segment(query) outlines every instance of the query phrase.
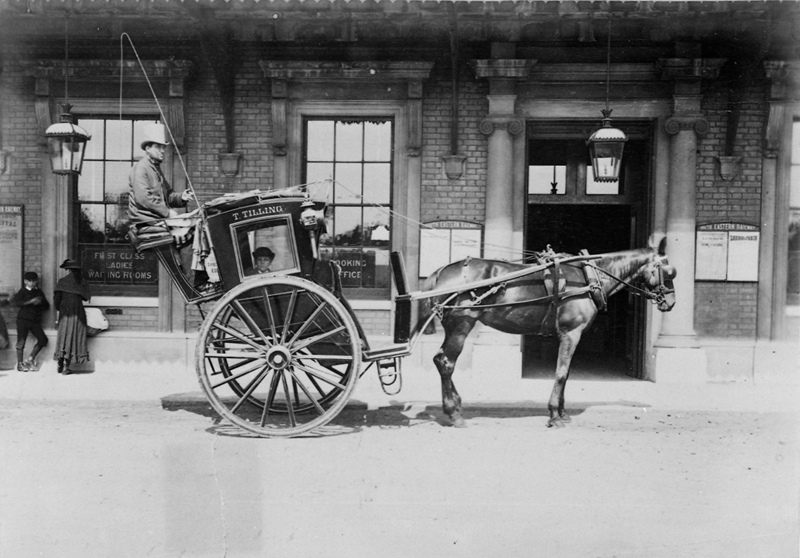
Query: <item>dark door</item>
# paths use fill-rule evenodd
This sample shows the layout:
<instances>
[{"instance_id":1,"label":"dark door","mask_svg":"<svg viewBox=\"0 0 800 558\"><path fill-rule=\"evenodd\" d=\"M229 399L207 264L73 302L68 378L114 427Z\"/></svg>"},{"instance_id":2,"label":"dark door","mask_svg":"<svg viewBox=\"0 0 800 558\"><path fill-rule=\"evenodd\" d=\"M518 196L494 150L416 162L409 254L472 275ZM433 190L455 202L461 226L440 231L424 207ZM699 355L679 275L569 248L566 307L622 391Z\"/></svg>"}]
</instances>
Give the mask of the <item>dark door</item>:
<instances>
[{"instance_id":1,"label":"dark door","mask_svg":"<svg viewBox=\"0 0 800 558\"><path fill-rule=\"evenodd\" d=\"M591 125L584 127L578 124L544 127L538 122L529 132L528 199L526 225L526 251L540 251L549 246L557 252L577 253L584 249L594 254L645 246L647 228L645 208L649 190L650 158L648 135L649 126L643 124L619 125L631 138L625 148L620 182L599 184L594 182L584 138L591 134ZM624 291L610 298L607 309L600 313L579 344L571 368L571 377L611 378L641 377L644 333L644 304ZM558 345L554 337L524 336L522 345L523 355L523 377L553 377Z\"/></svg>"}]
</instances>

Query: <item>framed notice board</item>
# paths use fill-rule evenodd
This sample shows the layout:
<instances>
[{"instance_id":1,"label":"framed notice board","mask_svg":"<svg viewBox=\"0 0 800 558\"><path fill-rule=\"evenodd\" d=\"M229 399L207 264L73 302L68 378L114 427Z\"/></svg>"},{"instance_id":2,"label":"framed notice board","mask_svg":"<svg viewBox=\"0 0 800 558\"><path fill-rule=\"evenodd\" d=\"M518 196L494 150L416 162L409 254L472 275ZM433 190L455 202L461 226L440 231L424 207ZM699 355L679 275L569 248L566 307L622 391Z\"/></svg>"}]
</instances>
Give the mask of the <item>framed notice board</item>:
<instances>
[{"instance_id":1,"label":"framed notice board","mask_svg":"<svg viewBox=\"0 0 800 558\"><path fill-rule=\"evenodd\" d=\"M758 226L742 223L713 223L698 225L696 233L696 248L695 279L711 281L733 281L754 282L758 281L759 248L760 232Z\"/></svg>"},{"instance_id":2,"label":"framed notice board","mask_svg":"<svg viewBox=\"0 0 800 558\"><path fill-rule=\"evenodd\" d=\"M427 277L437 269L449 263L471 257L481 257L482 228L480 224L468 221L452 220L444 220L426 223L420 232L420 254L419 277Z\"/></svg>"},{"instance_id":3,"label":"framed notice board","mask_svg":"<svg viewBox=\"0 0 800 558\"><path fill-rule=\"evenodd\" d=\"M20 288L22 283L23 267L24 213L22 205L9 205L1 204L0 209L0 263L0 299L8 299Z\"/></svg>"}]
</instances>

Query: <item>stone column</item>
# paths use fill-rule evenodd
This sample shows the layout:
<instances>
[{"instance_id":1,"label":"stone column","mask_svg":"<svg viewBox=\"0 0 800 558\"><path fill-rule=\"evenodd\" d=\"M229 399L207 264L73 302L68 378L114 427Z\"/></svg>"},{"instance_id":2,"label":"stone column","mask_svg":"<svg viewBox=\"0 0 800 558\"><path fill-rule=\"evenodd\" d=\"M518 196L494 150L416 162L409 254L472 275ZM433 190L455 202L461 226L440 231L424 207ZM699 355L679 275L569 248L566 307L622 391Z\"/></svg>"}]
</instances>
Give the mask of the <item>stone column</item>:
<instances>
[{"instance_id":1,"label":"stone column","mask_svg":"<svg viewBox=\"0 0 800 558\"><path fill-rule=\"evenodd\" d=\"M705 351L699 347L694 325L694 289L697 163L696 156L698 140L707 133L709 125L701 111L701 83L703 78L716 78L725 59L686 58L659 59L663 79L673 80L673 114L663 123L669 138L669 176L666 218L667 254L678 272L675 282L677 303L672 311L663 315L660 334L655 346L655 375L657 381L703 382L707 378L707 364ZM679 54L690 55L696 54L697 46L690 44L678 44L675 49Z\"/></svg>"},{"instance_id":2,"label":"stone column","mask_svg":"<svg viewBox=\"0 0 800 558\"><path fill-rule=\"evenodd\" d=\"M488 115L479 125L480 132L488 137L486 200L485 207L484 258L513 259L521 255L522 246L515 246L511 243L514 236L514 214L522 205L519 200L515 200L514 181L514 171L517 165L523 165L525 161L516 161L514 155L514 143L519 138L524 138L525 122L516 116L516 81L527 77L534 60L506 58L514 53L514 44L496 43L492 46L492 59L472 61L476 76L489 80Z\"/></svg>"},{"instance_id":3,"label":"stone column","mask_svg":"<svg viewBox=\"0 0 800 558\"><path fill-rule=\"evenodd\" d=\"M481 122L479 129L488 139L487 176L485 210L484 257L499 259L512 259L518 255L520 248L509 244L514 232L513 226L514 198L513 177L514 161L513 136L518 135L525 129L522 119L495 117L488 118ZM498 105L513 108L516 96L512 95L496 96L489 95L490 108Z\"/></svg>"},{"instance_id":4,"label":"stone column","mask_svg":"<svg viewBox=\"0 0 800 558\"><path fill-rule=\"evenodd\" d=\"M708 122L700 114L685 114L669 118L664 125L670 137L669 181L666 225L667 243L667 253L671 263L679 272L675 280L676 295L679 301L670 313L664 314L659 345L670 346L696 346L694 326L694 288L696 201L696 154L698 137L704 135L708 129ZM676 105L699 107L699 97L676 99Z\"/></svg>"}]
</instances>

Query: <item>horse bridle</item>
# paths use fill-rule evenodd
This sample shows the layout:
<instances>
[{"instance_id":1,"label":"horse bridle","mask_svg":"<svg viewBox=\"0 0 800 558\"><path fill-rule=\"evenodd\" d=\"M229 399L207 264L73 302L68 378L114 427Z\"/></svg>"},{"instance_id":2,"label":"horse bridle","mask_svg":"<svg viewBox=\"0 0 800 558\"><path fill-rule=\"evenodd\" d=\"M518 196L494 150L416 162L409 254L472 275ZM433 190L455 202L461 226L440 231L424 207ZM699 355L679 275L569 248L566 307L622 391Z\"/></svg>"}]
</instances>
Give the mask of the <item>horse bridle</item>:
<instances>
[{"instance_id":1,"label":"horse bridle","mask_svg":"<svg viewBox=\"0 0 800 558\"><path fill-rule=\"evenodd\" d=\"M666 303L666 299L667 295L675 293L675 289L667 287L665 283L665 274L664 267L669 265L668 263L667 256L659 256L654 260L646 265L653 266L657 269L658 279L658 284L652 289L643 289L629 282L623 280L604 269L597 266L592 263L586 263L596 270L603 273L619 283L630 289L634 295L641 296L657 305Z\"/></svg>"}]
</instances>

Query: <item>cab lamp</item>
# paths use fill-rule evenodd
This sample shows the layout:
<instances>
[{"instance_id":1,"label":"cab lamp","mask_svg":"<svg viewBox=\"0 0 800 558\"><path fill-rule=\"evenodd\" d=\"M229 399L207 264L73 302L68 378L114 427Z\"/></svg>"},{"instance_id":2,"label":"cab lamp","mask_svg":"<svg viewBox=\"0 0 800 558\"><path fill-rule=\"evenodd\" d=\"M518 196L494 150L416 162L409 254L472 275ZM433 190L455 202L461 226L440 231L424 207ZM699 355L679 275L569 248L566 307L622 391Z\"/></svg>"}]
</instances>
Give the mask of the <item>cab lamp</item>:
<instances>
[{"instance_id":1,"label":"cab lamp","mask_svg":"<svg viewBox=\"0 0 800 558\"><path fill-rule=\"evenodd\" d=\"M86 143L91 137L86 131L75 123L74 117L70 112L70 106L64 104L60 122L53 124L47 128L45 135L47 139L51 165L53 173L59 175L80 175L82 167Z\"/></svg>"},{"instance_id":2,"label":"cab lamp","mask_svg":"<svg viewBox=\"0 0 800 558\"><path fill-rule=\"evenodd\" d=\"M625 133L611 125L610 110L603 110L602 126L591 135L587 141L591 160L594 178L596 182L618 182L624 147L628 139Z\"/></svg>"}]
</instances>

